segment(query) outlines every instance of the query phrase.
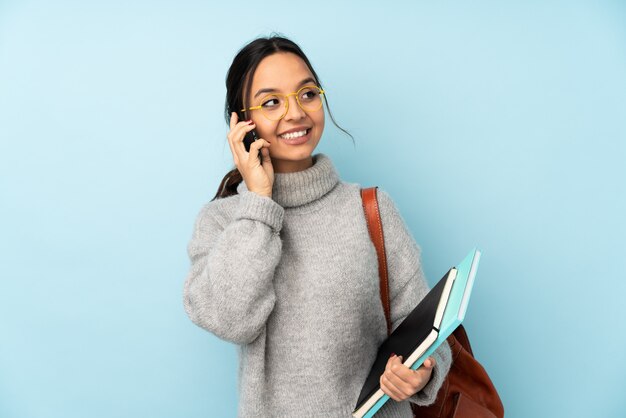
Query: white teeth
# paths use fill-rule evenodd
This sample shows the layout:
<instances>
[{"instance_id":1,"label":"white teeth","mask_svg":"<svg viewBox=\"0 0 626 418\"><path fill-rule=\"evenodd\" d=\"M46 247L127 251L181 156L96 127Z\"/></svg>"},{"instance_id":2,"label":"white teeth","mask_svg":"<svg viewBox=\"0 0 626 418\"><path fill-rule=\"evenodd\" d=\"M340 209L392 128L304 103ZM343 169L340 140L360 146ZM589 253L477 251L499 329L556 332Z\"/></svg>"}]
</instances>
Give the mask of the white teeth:
<instances>
[{"instance_id":1,"label":"white teeth","mask_svg":"<svg viewBox=\"0 0 626 418\"><path fill-rule=\"evenodd\" d=\"M301 137L305 135L306 134L306 130L302 130L304 131L294 132L290 133L281 135L280 136L285 139L291 139Z\"/></svg>"}]
</instances>

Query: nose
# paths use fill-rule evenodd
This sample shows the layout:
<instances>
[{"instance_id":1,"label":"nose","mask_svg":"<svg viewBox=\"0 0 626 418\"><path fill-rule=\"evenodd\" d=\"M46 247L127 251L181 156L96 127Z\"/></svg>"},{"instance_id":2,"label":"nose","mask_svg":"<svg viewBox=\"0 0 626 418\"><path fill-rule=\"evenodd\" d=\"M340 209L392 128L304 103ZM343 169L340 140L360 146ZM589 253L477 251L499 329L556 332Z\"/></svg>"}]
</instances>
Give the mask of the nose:
<instances>
[{"instance_id":1,"label":"nose","mask_svg":"<svg viewBox=\"0 0 626 418\"><path fill-rule=\"evenodd\" d=\"M303 109L299 105L295 96L295 95L287 98L288 102L288 110L284 118L284 119L289 120L297 120L301 119L306 116L306 114Z\"/></svg>"}]
</instances>

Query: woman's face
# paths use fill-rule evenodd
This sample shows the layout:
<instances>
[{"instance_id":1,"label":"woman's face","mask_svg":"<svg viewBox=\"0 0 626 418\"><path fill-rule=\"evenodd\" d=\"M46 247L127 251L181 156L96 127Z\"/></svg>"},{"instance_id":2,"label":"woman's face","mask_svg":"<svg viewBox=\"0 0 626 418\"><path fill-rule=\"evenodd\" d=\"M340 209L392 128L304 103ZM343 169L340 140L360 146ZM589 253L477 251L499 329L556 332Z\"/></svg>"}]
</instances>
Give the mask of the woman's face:
<instances>
[{"instance_id":1,"label":"woman's face","mask_svg":"<svg viewBox=\"0 0 626 418\"><path fill-rule=\"evenodd\" d=\"M323 105L318 111L304 111L297 102L294 94L286 98L289 102L288 111L282 119L275 121L269 119L264 116L261 110L254 110L247 113L256 125L257 137L262 138L270 143L269 152L275 172L291 172L303 170L311 166L312 162L311 155L319 142L324 128L325 115ZM259 64L253 76L249 100L247 106L257 106L262 98L271 93L258 91L262 89L273 89L272 93L280 93L286 95L296 91L306 85L316 85L313 75L303 60L295 54L286 52L279 52L264 58ZM306 142L298 144L291 144L282 135L288 132L297 132L306 130Z\"/></svg>"}]
</instances>

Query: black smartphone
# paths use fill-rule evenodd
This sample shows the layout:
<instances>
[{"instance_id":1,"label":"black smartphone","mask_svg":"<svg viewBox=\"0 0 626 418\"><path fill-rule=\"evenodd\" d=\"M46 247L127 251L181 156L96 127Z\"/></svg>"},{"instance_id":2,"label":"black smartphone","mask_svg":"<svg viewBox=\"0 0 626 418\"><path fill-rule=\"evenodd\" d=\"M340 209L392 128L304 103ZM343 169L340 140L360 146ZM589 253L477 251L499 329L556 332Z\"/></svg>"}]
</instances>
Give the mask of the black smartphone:
<instances>
[{"instance_id":1,"label":"black smartphone","mask_svg":"<svg viewBox=\"0 0 626 418\"><path fill-rule=\"evenodd\" d=\"M245 134L243 141L246 152L250 153L250 147L252 143L258 139L257 135L255 130L252 130ZM258 155L259 160L262 162L263 160L261 150L259 150ZM243 120L243 115L239 115L240 120Z\"/></svg>"},{"instance_id":2,"label":"black smartphone","mask_svg":"<svg viewBox=\"0 0 626 418\"><path fill-rule=\"evenodd\" d=\"M252 143L253 142L257 140L256 130L251 130L245 134L243 141L245 148L247 152L250 152L250 147Z\"/></svg>"}]
</instances>

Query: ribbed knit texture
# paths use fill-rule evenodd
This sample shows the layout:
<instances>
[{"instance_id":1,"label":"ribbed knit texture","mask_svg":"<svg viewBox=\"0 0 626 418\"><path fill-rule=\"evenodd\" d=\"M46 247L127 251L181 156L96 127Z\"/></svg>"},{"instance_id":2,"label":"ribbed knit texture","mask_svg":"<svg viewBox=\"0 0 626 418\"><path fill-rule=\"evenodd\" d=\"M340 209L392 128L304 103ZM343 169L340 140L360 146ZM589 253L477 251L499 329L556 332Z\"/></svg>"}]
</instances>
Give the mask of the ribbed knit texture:
<instances>
[{"instance_id":1,"label":"ribbed knit texture","mask_svg":"<svg viewBox=\"0 0 626 418\"><path fill-rule=\"evenodd\" d=\"M244 181L238 187L239 194L210 202L200 210L188 248L191 265L184 287L184 308L193 322L222 339L239 345L239 417L350 417L380 345L387 335L385 318L379 291L378 265L375 247L369 237L360 194L360 185L341 181L329 157L321 153L313 156L313 166L297 173L276 173L272 198L261 196L248 190ZM389 195L379 187L378 196L386 245L393 330L429 290L420 265L420 250ZM445 344L434 353L437 363L431 380L424 389L409 399L425 406L433 402L451 363L449 346ZM408 401L399 402L389 399L375 417L412 417Z\"/></svg>"}]
</instances>

